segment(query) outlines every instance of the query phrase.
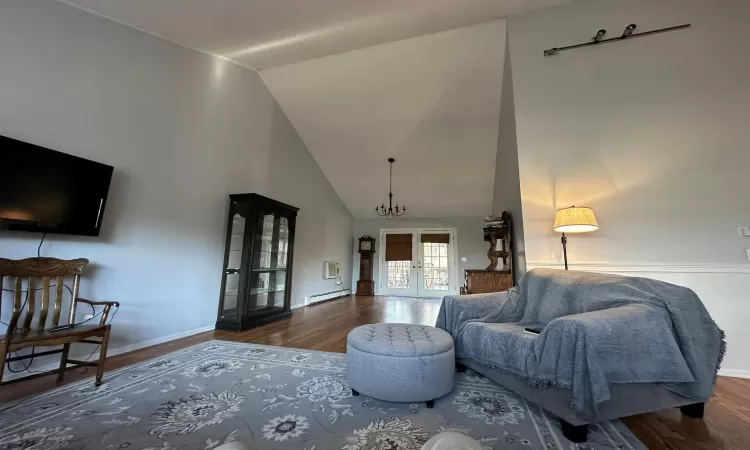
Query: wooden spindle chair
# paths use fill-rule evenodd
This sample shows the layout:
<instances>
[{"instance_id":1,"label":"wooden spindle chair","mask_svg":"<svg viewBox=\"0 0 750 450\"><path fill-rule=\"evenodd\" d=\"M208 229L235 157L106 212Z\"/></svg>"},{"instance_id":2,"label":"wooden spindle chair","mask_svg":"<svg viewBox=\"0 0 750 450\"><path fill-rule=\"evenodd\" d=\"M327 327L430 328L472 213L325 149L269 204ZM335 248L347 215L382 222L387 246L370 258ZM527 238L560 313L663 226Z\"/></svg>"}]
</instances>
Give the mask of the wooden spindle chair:
<instances>
[{"instance_id":1,"label":"wooden spindle chair","mask_svg":"<svg viewBox=\"0 0 750 450\"><path fill-rule=\"evenodd\" d=\"M112 306L119 307L119 303L111 301L92 301L78 297L81 273L90 261L83 259L63 260L55 258L31 258L16 260L0 258L0 293L12 292L12 312L6 333L0 336L0 385L56 373L58 383L62 382L65 371L83 366L96 366L96 386L101 385L111 326L107 322ZM61 361L58 369L3 382L3 374L7 363L38 357L61 353ZM65 324L75 324L76 308L80 302L95 307L103 307L99 321L78 325L66 330L50 331L53 327L59 326L62 316ZM101 345L98 363L68 359L71 343L81 343ZM59 345L63 348L19 356L10 357L10 353L26 348L39 346L43 347ZM67 293L64 286L65 280L71 279L72 298L66 308L63 300ZM54 287L55 302L51 304L51 291ZM2 302L0 302L0 315L2 312ZM12 283L3 283L6 279ZM67 314L62 310L67 308Z\"/></svg>"}]
</instances>

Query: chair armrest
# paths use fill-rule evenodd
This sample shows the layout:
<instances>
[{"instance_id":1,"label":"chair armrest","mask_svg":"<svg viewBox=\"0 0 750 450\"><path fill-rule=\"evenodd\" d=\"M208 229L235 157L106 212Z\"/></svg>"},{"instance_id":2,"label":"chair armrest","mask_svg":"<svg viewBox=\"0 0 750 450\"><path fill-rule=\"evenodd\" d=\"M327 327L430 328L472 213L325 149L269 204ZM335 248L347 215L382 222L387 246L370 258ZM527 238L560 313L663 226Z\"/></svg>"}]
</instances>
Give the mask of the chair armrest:
<instances>
[{"instance_id":1,"label":"chair armrest","mask_svg":"<svg viewBox=\"0 0 750 450\"><path fill-rule=\"evenodd\" d=\"M513 321L516 317L518 302L518 294L513 290L492 293L451 296L444 297L435 326L448 332L455 338L465 323L471 321L478 321L492 323L500 323Z\"/></svg>"},{"instance_id":2,"label":"chair armrest","mask_svg":"<svg viewBox=\"0 0 750 450\"><path fill-rule=\"evenodd\" d=\"M108 317L110 311L113 306L118 308L120 307L120 303L116 301L94 301L82 298L78 297L80 298L76 298L76 303L85 303L93 307L98 306L104 306L100 321L100 325L105 325L107 321Z\"/></svg>"},{"instance_id":3,"label":"chair armrest","mask_svg":"<svg viewBox=\"0 0 750 450\"><path fill-rule=\"evenodd\" d=\"M623 333L634 332L638 332L638 322L653 318L655 313L654 309L640 304L629 304L621 306L559 317L551 321L546 325L545 330L572 325L576 326L582 329L598 329L603 327L621 329Z\"/></svg>"},{"instance_id":4,"label":"chair armrest","mask_svg":"<svg viewBox=\"0 0 750 450\"><path fill-rule=\"evenodd\" d=\"M88 300L80 297L76 299L77 302L81 302L89 304L93 306L104 306L108 305L118 307L120 306L120 303L116 301L96 301Z\"/></svg>"},{"instance_id":5,"label":"chair armrest","mask_svg":"<svg viewBox=\"0 0 750 450\"><path fill-rule=\"evenodd\" d=\"M674 382L689 382L693 381L672 330L672 322L667 310L640 304L629 304L612 308L561 317L554 319L546 325L535 344L536 353L538 357L547 351L555 352L564 343L574 342L591 346L589 356L596 355L596 364L607 373L606 378L610 383L633 382L628 379L618 379L624 372L632 377L635 372L639 374L636 378L643 382L652 381L663 367L668 366L675 377ZM620 369L614 374L609 371L613 368Z\"/></svg>"},{"instance_id":6,"label":"chair armrest","mask_svg":"<svg viewBox=\"0 0 750 450\"><path fill-rule=\"evenodd\" d=\"M446 296L443 300L443 304L451 304L454 308L459 309L470 318L476 318L483 317L500 308L508 299L508 291L499 292L476 294L472 294L453 296Z\"/></svg>"},{"instance_id":7,"label":"chair armrest","mask_svg":"<svg viewBox=\"0 0 750 450\"><path fill-rule=\"evenodd\" d=\"M617 342L630 339L630 335L636 335L643 332L641 325L659 319L659 315L652 309L636 303L622 306L559 317L549 322L542 330L541 337L548 335L558 337L563 333L587 333L591 336L598 336L600 344L610 340Z\"/></svg>"}]
</instances>

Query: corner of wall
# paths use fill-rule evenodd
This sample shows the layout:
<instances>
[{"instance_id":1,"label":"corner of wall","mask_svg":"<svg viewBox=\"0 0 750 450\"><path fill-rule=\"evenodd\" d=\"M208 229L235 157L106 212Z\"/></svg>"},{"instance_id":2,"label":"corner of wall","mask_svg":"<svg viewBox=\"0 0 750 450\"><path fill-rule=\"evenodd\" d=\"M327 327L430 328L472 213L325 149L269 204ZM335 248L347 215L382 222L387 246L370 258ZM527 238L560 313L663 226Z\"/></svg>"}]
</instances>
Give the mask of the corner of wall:
<instances>
[{"instance_id":1,"label":"corner of wall","mask_svg":"<svg viewBox=\"0 0 750 450\"><path fill-rule=\"evenodd\" d=\"M506 34L502 83L501 105L499 120L494 194L493 199L493 214L499 214L506 210L510 213L513 230L512 248L513 252L513 264L516 281L526 272L525 246L519 168L512 72L511 65L509 35L506 27Z\"/></svg>"},{"instance_id":2,"label":"corner of wall","mask_svg":"<svg viewBox=\"0 0 750 450\"><path fill-rule=\"evenodd\" d=\"M294 125L294 123L290 120L283 104L275 96L266 79L263 71L256 71L259 78L274 101L281 111L289 125L294 131L300 139L305 149L312 159L320 172L324 177L329 186L330 190L334 193L340 203L348 214L351 220L354 221L354 216L331 183L330 180L320 166L318 161L309 149L304 137Z\"/></svg>"}]
</instances>

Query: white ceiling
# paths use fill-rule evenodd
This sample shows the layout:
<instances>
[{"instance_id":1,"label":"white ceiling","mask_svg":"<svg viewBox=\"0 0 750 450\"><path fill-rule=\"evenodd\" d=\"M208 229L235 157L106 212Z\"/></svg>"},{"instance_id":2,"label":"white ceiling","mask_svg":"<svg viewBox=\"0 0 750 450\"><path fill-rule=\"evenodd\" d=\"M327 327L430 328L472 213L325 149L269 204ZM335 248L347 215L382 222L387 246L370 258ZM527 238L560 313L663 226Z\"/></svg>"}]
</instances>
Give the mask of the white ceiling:
<instances>
[{"instance_id":1,"label":"white ceiling","mask_svg":"<svg viewBox=\"0 0 750 450\"><path fill-rule=\"evenodd\" d=\"M263 79L331 183L355 218L375 217L374 206L387 201L388 177L387 157L395 157L394 192L396 202L407 205L410 217L484 216L491 211L493 190L506 21L493 19L570 1L560 0L59 0L192 48L210 53L260 71Z\"/></svg>"},{"instance_id":2,"label":"white ceiling","mask_svg":"<svg viewBox=\"0 0 750 450\"><path fill-rule=\"evenodd\" d=\"M262 78L288 117L336 191L355 218L377 217L373 207L388 201L388 157L395 157L393 189L395 202L407 205L409 217L483 216L491 212L495 169L505 41L505 20L492 22L330 56L271 69L261 73Z\"/></svg>"},{"instance_id":3,"label":"white ceiling","mask_svg":"<svg viewBox=\"0 0 750 450\"><path fill-rule=\"evenodd\" d=\"M240 64L260 70L361 48L485 22L510 15L561 3L569 0L103 0L61 0L190 47L228 58Z\"/></svg>"}]
</instances>

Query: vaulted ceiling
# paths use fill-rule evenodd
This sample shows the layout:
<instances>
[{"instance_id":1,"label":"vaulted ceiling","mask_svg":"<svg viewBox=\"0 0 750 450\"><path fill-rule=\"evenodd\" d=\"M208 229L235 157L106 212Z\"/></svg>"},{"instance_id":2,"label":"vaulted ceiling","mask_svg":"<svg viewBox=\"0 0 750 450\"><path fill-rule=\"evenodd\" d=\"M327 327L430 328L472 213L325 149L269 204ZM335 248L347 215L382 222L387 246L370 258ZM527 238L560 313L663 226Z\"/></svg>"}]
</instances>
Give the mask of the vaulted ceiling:
<instances>
[{"instance_id":1,"label":"vaulted ceiling","mask_svg":"<svg viewBox=\"0 0 750 450\"><path fill-rule=\"evenodd\" d=\"M262 77L339 195L355 217L377 217L374 211L375 204L387 203L389 166L387 158L395 157L393 187L395 201L407 205L410 217L482 216L491 212L497 144L506 21L502 20L330 56L264 71Z\"/></svg>"},{"instance_id":2,"label":"vaulted ceiling","mask_svg":"<svg viewBox=\"0 0 750 450\"><path fill-rule=\"evenodd\" d=\"M505 21L493 19L570 1L566 0L119 0L59 0L192 48L213 54L258 71L342 200L356 218L375 217L374 206L388 201L388 157L395 157L393 188L396 202L407 205L410 217L481 216L491 212L505 40Z\"/></svg>"},{"instance_id":3,"label":"vaulted ceiling","mask_svg":"<svg viewBox=\"0 0 750 450\"><path fill-rule=\"evenodd\" d=\"M485 22L510 15L561 3L568 0L61 0L190 47L225 57L239 63L259 70L370 46Z\"/></svg>"}]
</instances>

